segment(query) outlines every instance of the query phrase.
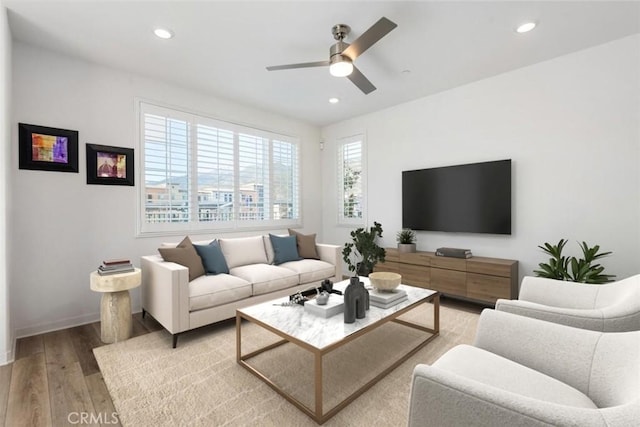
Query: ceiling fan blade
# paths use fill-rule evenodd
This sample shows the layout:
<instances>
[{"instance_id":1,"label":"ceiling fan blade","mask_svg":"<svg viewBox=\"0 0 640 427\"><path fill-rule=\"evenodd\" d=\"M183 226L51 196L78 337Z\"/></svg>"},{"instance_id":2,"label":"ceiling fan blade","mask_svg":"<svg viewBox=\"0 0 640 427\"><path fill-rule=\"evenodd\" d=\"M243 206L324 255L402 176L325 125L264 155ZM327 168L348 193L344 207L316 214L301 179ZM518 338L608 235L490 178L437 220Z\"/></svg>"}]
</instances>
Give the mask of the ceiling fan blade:
<instances>
[{"instance_id":1,"label":"ceiling fan blade","mask_svg":"<svg viewBox=\"0 0 640 427\"><path fill-rule=\"evenodd\" d=\"M376 87L362 74L358 68L354 66L352 73L348 76L349 80L355 84L364 94L368 94L376 89Z\"/></svg>"},{"instance_id":2,"label":"ceiling fan blade","mask_svg":"<svg viewBox=\"0 0 640 427\"><path fill-rule=\"evenodd\" d=\"M325 60L327 61L322 61L303 63L292 64L273 66L268 66L265 68L269 71L272 71L290 69L305 68L312 67L329 66L331 61Z\"/></svg>"},{"instance_id":3,"label":"ceiling fan blade","mask_svg":"<svg viewBox=\"0 0 640 427\"><path fill-rule=\"evenodd\" d=\"M353 60L356 58L391 31L398 25L383 16L382 18L373 25L341 53L347 56Z\"/></svg>"}]
</instances>

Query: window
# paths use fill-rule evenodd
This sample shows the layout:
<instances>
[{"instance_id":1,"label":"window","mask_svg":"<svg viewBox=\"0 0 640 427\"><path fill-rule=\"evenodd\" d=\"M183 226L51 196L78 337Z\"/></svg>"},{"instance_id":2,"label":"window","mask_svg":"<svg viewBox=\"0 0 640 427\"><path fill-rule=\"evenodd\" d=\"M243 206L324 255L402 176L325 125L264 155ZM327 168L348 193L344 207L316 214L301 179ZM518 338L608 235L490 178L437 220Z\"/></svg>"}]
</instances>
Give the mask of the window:
<instances>
[{"instance_id":1,"label":"window","mask_svg":"<svg viewBox=\"0 0 640 427\"><path fill-rule=\"evenodd\" d=\"M364 186L363 135L357 135L348 138L344 138L338 141L338 163L337 167L338 173L338 224L356 224L364 222Z\"/></svg>"},{"instance_id":2,"label":"window","mask_svg":"<svg viewBox=\"0 0 640 427\"><path fill-rule=\"evenodd\" d=\"M140 107L142 175L140 228L141 233L265 227L280 227L297 225L299 221L299 161L298 142L295 138L142 103Z\"/></svg>"}]
</instances>

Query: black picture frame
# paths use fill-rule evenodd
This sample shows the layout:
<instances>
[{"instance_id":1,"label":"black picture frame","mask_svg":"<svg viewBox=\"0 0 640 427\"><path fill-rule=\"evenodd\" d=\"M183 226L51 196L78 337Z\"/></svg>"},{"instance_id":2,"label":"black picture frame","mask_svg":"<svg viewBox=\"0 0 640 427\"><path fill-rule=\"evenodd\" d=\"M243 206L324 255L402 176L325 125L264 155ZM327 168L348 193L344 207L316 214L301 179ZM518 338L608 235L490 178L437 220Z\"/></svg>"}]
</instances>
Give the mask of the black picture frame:
<instances>
[{"instance_id":1,"label":"black picture frame","mask_svg":"<svg viewBox=\"0 0 640 427\"><path fill-rule=\"evenodd\" d=\"M78 173L78 131L65 129L47 127L23 123L19 123L19 169Z\"/></svg>"},{"instance_id":2,"label":"black picture frame","mask_svg":"<svg viewBox=\"0 0 640 427\"><path fill-rule=\"evenodd\" d=\"M134 186L134 149L93 144L86 143L87 184Z\"/></svg>"}]
</instances>

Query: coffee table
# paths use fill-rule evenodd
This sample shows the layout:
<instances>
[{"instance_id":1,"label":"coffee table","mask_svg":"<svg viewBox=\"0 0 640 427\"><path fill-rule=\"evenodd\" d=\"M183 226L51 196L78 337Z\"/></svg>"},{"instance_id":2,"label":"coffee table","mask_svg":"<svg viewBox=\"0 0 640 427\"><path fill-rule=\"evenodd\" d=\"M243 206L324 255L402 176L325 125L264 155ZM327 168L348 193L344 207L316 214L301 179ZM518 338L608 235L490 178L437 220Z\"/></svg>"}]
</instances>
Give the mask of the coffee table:
<instances>
[{"instance_id":1,"label":"coffee table","mask_svg":"<svg viewBox=\"0 0 640 427\"><path fill-rule=\"evenodd\" d=\"M324 423L436 337L439 333L439 292L405 285L400 285L407 293L407 300L387 309L371 306L364 319L358 319L352 324L345 324L342 313L326 318L306 312L303 306L283 307L277 304L288 301L287 297L236 310L236 359L239 364L255 375L319 424ZM391 321L426 332L425 338L376 376L325 413L323 409L323 357L329 353ZM248 363L248 359L287 343L292 343L314 354L315 408L310 408L279 386L256 368ZM283 339L247 354L242 354L242 324L243 319L259 326L279 336ZM397 318L422 304L432 303L434 307L433 329ZM334 289L343 291L348 284L348 280L334 284ZM360 278L369 287L368 278Z\"/></svg>"}]
</instances>

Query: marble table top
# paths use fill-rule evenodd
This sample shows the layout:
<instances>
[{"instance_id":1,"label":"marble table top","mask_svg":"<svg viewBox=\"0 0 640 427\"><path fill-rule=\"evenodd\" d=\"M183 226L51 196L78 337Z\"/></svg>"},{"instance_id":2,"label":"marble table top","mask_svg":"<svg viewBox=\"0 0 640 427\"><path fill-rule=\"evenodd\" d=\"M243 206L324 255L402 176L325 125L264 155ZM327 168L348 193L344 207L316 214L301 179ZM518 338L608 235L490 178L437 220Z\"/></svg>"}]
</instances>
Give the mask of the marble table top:
<instances>
[{"instance_id":1,"label":"marble table top","mask_svg":"<svg viewBox=\"0 0 640 427\"><path fill-rule=\"evenodd\" d=\"M407 293L407 300L387 309L371 306L364 319L356 319L355 323L349 324L344 323L343 312L328 318L324 318L305 311L303 305L283 306L279 304L289 301L288 297L281 298L237 310L237 311L285 333L290 336L319 349L322 349L343 340L348 336L419 301L432 296L436 291L401 284L398 289L404 289ZM346 280L334 284L334 288L343 292L350 281ZM368 289L371 287L368 278L362 277L360 279ZM331 294L330 299L338 298L343 299L341 295Z\"/></svg>"}]
</instances>

